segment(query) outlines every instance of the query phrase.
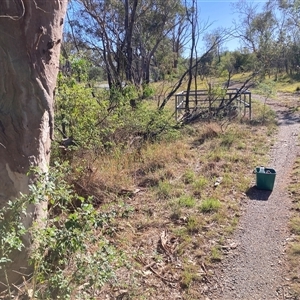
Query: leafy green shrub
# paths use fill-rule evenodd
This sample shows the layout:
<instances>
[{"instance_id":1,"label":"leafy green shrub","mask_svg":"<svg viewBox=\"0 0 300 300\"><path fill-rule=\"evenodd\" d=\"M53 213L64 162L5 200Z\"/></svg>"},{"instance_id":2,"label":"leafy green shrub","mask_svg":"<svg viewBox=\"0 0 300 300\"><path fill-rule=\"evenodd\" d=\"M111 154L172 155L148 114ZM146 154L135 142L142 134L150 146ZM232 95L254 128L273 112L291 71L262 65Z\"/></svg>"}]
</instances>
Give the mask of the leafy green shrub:
<instances>
[{"instance_id":1,"label":"leafy green shrub","mask_svg":"<svg viewBox=\"0 0 300 300\"><path fill-rule=\"evenodd\" d=\"M144 84L143 87L143 98L147 98L153 95L154 93L154 89L148 84Z\"/></svg>"},{"instance_id":2,"label":"leafy green shrub","mask_svg":"<svg viewBox=\"0 0 300 300\"><path fill-rule=\"evenodd\" d=\"M61 136L61 139L72 137L74 140L73 146L88 148L95 144L100 143L100 135L98 123L100 117L99 112L107 109L108 103L104 101L99 103L92 95L92 89L86 86L86 83L77 82L74 78L70 78L59 74L57 87L55 111L55 120L57 132L55 136Z\"/></svg>"},{"instance_id":3,"label":"leafy green shrub","mask_svg":"<svg viewBox=\"0 0 300 300\"><path fill-rule=\"evenodd\" d=\"M22 222L22 218L26 213L26 206L23 200L17 201L9 201L6 206L0 209L0 267L0 271L6 279L5 285L7 286L8 293L11 299L11 287L8 281L7 272L9 265L12 261L10 255L15 251L22 251L24 245L22 240L22 236L26 233L26 229Z\"/></svg>"},{"instance_id":4,"label":"leafy green shrub","mask_svg":"<svg viewBox=\"0 0 300 300\"><path fill-rule=\"evenodd\" d=\"M28 229L35 246L32 251L30 261L34 268L34 272L31 281L25 285L30 288L31 296L40 299L89 299L93 298L96 293L114 274L113 264L121 263L122 257L110 243L106 236L111 232L112 222L116 212L106 212L100 213L92 206L92 199L84 199L75 194L63 178L65 171L65 164L51 169L48 174L39 173L38 182L30 187L30 196L23 195L21 199L12 202L4 209L0 210L0 226L2 234L0 240L0 268L5 268L5 263L9 261L9 254L14 249L22 250L21 236L25 233L25 229L21 221L21 217L24 212L24 208L30 203L38 203L46 197L49 199L49 215L41 228L41 223L34 223L32 227ZM9 211L10 216L9 220L2 218Z\"/></svg>"},{"instance_id":5,"label":"leafy green shrub","mask_svg":"<svg viewBox=\"0 0 300 300\"><path fill-rule=\"evenodd\" d=\"M61 136L62 140L59 147L53 148L52 155L55 159L65 153L65 150L87 149L91 149L97 153L104 150L110 150L116 147L125 147L131 144L135 137L139 137L142 142L155 140L165 138L169 139L178 137L178 131L174 129L176 124L171 112L164 110L158 110L151 101L141 100L139 92L135 86L131 85L127 85L121 88L112 88L109 90L98 88L92 88L92 84L87 81L88 75L88 69L81 60L75 61L75 72L64 74L60 73L58 77L55 111L56 136ZM145 86L144 91L148 98L153 92L150 86ZM66 145L66 141L70 141L70 143Z\"/></svg>"},{"instance_id":6,"label":"leafy green shrub","mask_svg":"<svg viewBox=\"0 0 300 300\"><path fill-rule=\"evenodd\" d=\"M123 130L125 130L132 135L138 135L149 141L164 139L171 139L179 137L179 132L175 127L176 123L172 113L167 110L159 111L154 107L147 101L141 101L135 110L128 111L126 114L121 114L121 117L124 122Z\"/></svg>"}]
</instances>

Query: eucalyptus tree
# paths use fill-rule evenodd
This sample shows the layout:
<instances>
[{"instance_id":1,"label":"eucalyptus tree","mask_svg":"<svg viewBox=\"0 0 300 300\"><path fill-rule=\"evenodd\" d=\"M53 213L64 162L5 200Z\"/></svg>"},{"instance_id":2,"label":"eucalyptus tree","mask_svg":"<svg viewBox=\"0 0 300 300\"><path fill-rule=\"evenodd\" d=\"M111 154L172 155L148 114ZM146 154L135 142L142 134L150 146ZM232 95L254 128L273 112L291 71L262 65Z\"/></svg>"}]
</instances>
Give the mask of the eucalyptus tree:
<instances>
[{"instance_id":1,"label":"eucalyptus tree","mask_svg":"<svg viewBox=\"0 0 300 300\"><path fill-rule=\"evenodd\" d=\"M18 0L13 1L0 1L0 65L1 69L0 86L0 208L16 198L29 192L29 185L33 179L27 175L30 167L37 167L46 172L49 161L51 140L53 136L53 96L58 70L59 57L65 13L67 6L67 0L53 0L49 1L39 0ZM22 278L22 274L26 273L27 261L27 248L25 251L17 251L11 258L12 262L8 267L6 272L0 271L0 291L5 287L1 283L14 282ZM46 215L47 201L29 207L27 215L24 219L24 224L27 228L34 219L40 220ZM31 244L28 236L24 242L27 247Z\"/></svg>"},{"instance_id":2,"label":"eucalyptus tree","mask_svg":"<svg viewBox=\"0 0 300 300\"><path fill-rule=\"evenodd\" d=\"M254 53L257 59L257 63L256 67L262 71L262 75L275 73L275 79L278 74L283 71L290 73L294 71L298 72L299 52L299 34L300 0L280 0L272 1L270 0L262 7L243 1L238 2L235 7L239 14L240 21L236 23L236 36L240 38L243 42L244 46Z\"/></svg>"},{"instance_id":3,"label":"eucalyptus tree","mask_svg":"<svg viewBox=\"0 0 300 300\"><path fill-rule=\"evenodd\" d=\"M141 16L136 24L135 46L135 56L141 63L140 71L137 72L138 76L143 78L143 83L149 84L150 80L150 75L152 60L155 57L159 64L158 56L163 57L168 57L174 63L179 54L181 45L180 38L180 26L183 27L186 21L184 12L184 8L181 3L181 1L175 0L161 1L163 0L153 0L151 1L147 1L147 11ZM171 39L174 35L174 31L178 28L179 32L177 37L179 40L175 49Z\"/></svg>"},{"instance_id":4,"label":"eucalyptus tree","mask_svg":"<svg viewBox=\"0 0 300 300\"><path fill-rule=\"evenodd\" d=\"M280 10L284 12L292 23L296 26L299 27L300 25L300 1L298 0L279 0L273 1L269 0L269 5L274 4L276 4Z\"/></svg>"},{"instance_id":5,"label":"eucalyptus tree","mask_svg":"<svg viewBox=\"0 0 300 300\"><path fill-rule=\"evenodd\" d=\"M257 67L261 70L263 76L270 73L273 63L276 58L274 51L276 48L275 42L278 34L278 24L276 19L275 10L266 5L261 12L258 5L257 5L243 1L239 1L235 6L236 11L239 13L239 21L235 22L236 32L236 36L240 38L244 46L254 53L255 53L258 63Z\"/></svg>"},{"instance_id":6,"label":"eucalyptus tree","mask_svg":"<svg viewBox=\"0 0 300 300\"><path fill-rule=\"evenodd\" d=\"M177 73L178 69L179 60L182 55L184 51L184 49L190 41L189 28L186 16L186 9L183 8L185 7L181 7L176 16L174 20L174 25L171 29L170 35L170 39L172 44L172 52L174 56L173 59L173 68Z\"/></svg>"},{"instance_id":7,"label":"eucalyptus tree","mask_svg":"<svg viewBox=\"0 0 300 300\"><path fill-rule=\"evenodd\" d=\"M281 32L284 37L285 49L285 53L284 66L287 73L293 74L294 72L299 73L300 53L299 41L300 41L300 0L278 0L274 2L269 1L269 5L275 6L281 14L282 18L285 20L283 28Z\"/></svg>"},{"instance_id":8,"label":"eucalyptus tree","mask_svg":"<svg viewBox=\"0 0 300 300\"><path fill-rule=\"evenodd\" d=\"M124 0L120 1L112 0L77 0L76 10L81 16L71 22L73 28L76 36L87 47L97 53L104 63L110 89L115 88L120 89L123 82L127 82L139 87L145 84L149 83L151 66L154 56L158 50L165 51L165 55L173 54L170 42L170 47L160 47L163 42L170 37L174 28L183 22L182 6L180 0L147 0Z\"/></svg>"}]
</instances>

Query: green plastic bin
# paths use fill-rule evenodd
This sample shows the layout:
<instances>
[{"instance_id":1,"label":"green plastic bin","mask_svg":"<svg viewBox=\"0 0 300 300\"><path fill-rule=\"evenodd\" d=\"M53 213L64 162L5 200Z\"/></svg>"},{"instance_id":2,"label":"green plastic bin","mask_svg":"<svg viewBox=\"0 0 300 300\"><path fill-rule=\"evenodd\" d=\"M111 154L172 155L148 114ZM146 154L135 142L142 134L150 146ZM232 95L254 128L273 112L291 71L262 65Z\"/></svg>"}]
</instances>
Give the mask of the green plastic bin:
<instances>
[{"instance_id":1,"label":"green plastic bin","mask_svg":"<svg viewBox=\"0 0 300 300\"><path fill-rule=\"evenodd\" d=\"M274 186L276 174L276 172L274 169L270 168L265 168L265 172L264 173L260 173L260 167L256 167L255 171L256 175L256 185L257 189L264 190L268 190L272 191Z\"/></svg>"}]
</instances>

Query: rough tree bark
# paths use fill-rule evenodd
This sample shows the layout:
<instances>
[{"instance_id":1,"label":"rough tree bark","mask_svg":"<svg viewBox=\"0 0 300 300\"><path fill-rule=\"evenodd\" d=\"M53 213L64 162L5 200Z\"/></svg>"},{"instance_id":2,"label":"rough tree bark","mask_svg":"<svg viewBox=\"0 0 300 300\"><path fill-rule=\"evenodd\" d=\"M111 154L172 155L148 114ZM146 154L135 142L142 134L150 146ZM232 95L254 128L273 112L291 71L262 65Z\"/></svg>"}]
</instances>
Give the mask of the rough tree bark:
<instances>
[{"instance_id":1,"label":"rough tree bark","mask_svg":"<svg viewBox=\"0 0 300 300\"><path fill-rule=\"evenodd\" d=\"M42 170L47 171L49 160L51 139L53 138L53 94L56 83L63 26L68 0L2 0L0 4L0 132L0 207L4 206L7 202L19 196L20 192L27 193L31 178L27 177L27 173L31 166L37 166ZM13 262L8 269L9 280L14 283L21 279L20 273L26 273L28 251L23 251L12 257ZM30 226L33 219L44 217L46 203L28 208L29 213L26 220L24 220L26 226ZM0 273L0 282L5 282L4 275ZM29 240L25 241L28 250ZM4 288L0 283L0 290Z\"/></svg>"}]
</instances>

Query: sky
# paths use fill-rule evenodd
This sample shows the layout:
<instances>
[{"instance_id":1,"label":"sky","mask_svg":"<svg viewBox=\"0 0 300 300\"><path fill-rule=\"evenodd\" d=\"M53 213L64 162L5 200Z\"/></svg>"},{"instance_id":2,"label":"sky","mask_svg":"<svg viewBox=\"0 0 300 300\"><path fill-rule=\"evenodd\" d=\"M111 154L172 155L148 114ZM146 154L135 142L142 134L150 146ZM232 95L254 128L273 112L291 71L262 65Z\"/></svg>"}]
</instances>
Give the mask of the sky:
<instances>
[{"instance_id":1,"label":"sky","mask_svg":"<svg viewBox=\"0 0 300 300\"><path fill-rule=\"evenodd\" d=\"M198 7L200 10L200 20L205 22L207 21L213 24L209 27L208 31L210 31L214 28L222 27L229 28L233 26L233 19L237 19L237 15L232 12L232 4L240 1L238 0L198 0L197 3ZM230 40L225 45L226 48L231 51L238 49L240 45L237 39ZM266 0L252 0L248 1L256 4L262 5L268 1Z\"/></svg>"}]
</instances>

